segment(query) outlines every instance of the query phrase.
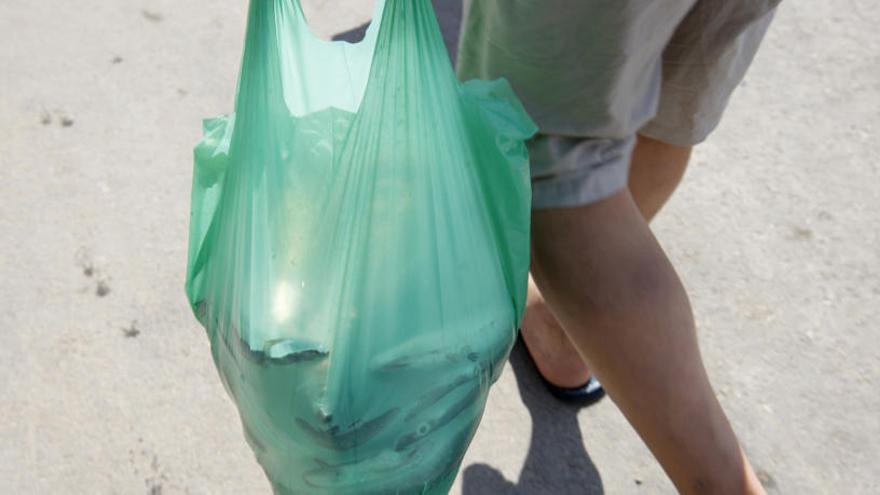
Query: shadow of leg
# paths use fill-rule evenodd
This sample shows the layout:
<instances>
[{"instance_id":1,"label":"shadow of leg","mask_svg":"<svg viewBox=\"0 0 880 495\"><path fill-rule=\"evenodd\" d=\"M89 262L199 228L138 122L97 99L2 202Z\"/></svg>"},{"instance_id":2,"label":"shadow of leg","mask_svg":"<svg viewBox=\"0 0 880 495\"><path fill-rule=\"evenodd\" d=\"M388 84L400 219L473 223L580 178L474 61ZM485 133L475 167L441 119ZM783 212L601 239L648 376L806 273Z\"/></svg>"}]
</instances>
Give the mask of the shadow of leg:
<instances>
[{"instance_id":1,"label":"shadow of leg","mask_svg":"<svg viewBox=\"0 0 880 495\"><path fill-rule=\"evenodd\" d=\"M545 390L534 367L521 344L517 343L510 354L510 361L522 399L530 413L533 423L529 450L518 481L516 485L504 479L503 475L492 467L480 464L469 466L465 469L462 480L462 491L463 495L504 494L533 495L550 493L557 494L602 495L604 491L600 476L584 447L577 418L579 408L559 402Z\"/></svg>"},{"instance_id":2,"label":"shadow of leg","mask_svg":"<svg viewBox=\"0 0 880 495\"><path fill-rule=\"evenodd\" d=\"M503 474L496 469L486 464L474 464L467 467L462 474L462 493L466 495L488 494L499 495L512 495L516 493L516 485L504 478Z\"/></svg>"}]
</instances>

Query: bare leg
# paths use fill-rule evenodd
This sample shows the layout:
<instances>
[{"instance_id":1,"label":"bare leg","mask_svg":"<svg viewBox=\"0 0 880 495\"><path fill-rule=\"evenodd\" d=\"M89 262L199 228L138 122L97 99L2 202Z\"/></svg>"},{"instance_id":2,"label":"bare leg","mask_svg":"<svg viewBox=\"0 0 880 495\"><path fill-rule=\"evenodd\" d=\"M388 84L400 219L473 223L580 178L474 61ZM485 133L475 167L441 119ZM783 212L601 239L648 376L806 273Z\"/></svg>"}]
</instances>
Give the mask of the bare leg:
<instances>
[{"instance_id":1,"label":"bare leg","mask_svg":"<svg viewBox=\"0 0 880 495\"><path fill-rule=\"evenodd\" d=\"M533 211L532 269L535 281L578 351L599 377L609 394L652 451L681 493L763 493L711 388L700 357L691 310L686 294L673 268L655 239L628 191L623 191L599 203L577 208Z\"/></svg>"},{"instance_id":2,"label":"bare leg","mask_svg":"<svg viewBox=\"0 0 880 495\"><path fill-rule=\"evenodd\" d=\"M539 373L550 382L561 387L577 387L583 385L590 378L590 372L586 364L550 310L530 274L527 303L521 326L521 333Z\"/></svg>"},{"instance_id":3,"label":"bare leg","mask_svg":"<svg viewBox=\"0 0 880 495\"><path fill-rule=\"evenodd\" d=\"M691 155L692 147L674 145L640 135L633 151L629 179L629 188L639 210L646 221L650 222L670 197L682 179Z\"/></svg>"},{"instance_id":4,"label":"bare leg","mask_svg":"<svg viewBox=\"0 0 880 495\"><path fill-rule=\"evenodd\" d=\"M538 369L547 380L562 387L574 387L584 384L590 375L588 368L546 304L530 276L528 301L521 328L521 332ZM676 188L684 174L692 148L673 145L639 135L632 159L629 180L629 188L640 211L646 220L650 221L667 201Z\"/></svg>"}]
</instances>

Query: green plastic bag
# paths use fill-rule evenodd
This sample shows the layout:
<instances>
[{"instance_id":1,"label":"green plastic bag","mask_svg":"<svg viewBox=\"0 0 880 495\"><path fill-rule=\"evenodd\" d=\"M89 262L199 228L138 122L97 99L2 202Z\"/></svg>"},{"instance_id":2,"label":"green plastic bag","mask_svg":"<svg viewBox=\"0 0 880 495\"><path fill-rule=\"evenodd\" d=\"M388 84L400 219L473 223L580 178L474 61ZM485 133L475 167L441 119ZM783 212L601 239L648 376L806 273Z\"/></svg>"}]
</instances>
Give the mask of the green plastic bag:
<instances>
[{"instance_id":1,"label":"green plastic bag","mask_svg":"<svg viewBox=\"0 0 880 495\"><path fill-rule=\"evenodd\" d=\"M225 387L239 409L246 439L278 494L447 493L481 418L490 385L495 382L512 346L524 305L529 259L530 182L524 142L537 130L504 80L457 82L429 0L378 0L374 20L361 43L326 42L311 35L298 0L252 0L234 114L204 121L204 138L196 145L186 292L194 312L209 335L214 362Z\"/></svg>"}]
</instances>

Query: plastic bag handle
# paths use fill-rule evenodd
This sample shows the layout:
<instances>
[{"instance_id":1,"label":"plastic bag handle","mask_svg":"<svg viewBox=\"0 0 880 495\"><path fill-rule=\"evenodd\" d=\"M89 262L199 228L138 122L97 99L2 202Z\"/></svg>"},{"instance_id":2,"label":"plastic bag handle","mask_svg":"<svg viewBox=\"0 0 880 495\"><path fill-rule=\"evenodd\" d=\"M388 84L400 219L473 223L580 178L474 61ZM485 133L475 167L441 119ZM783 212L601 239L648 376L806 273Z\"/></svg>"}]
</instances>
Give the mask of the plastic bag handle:
<instances>
[{"instance_id":1,"label":"plastic bag handle","mask_svg":"<svg viewBox=\"0 0 880 495\"><path fill-rule=\"evenodd\" d=\"M283 70L282 57L301 65L296 53L282 53L281 40L292 35L302 40L336 46L339 50L354 49L353 45L344 41L326 41L317 39L309 28L300 0L250 0L244 50L235 104L238 121L245 125L253 118L268 118L285 108L285 82L297 72L320 70L310 67L295 67L296 70ZM376 0L373 23L368 30L367 37L376 36L375 44L370 55L371 65L362 101L381 91L387 78L406 74L418 78L418 72L436 74L443 73L447 87L457 81L430 0ZM445 67L425 66L440 61ZM288 91L297 84L288 84Z\"/></svg>"},{"instance_id":2,"label":"plastic bag handle","mask_svg":"<svg viewBox=\"0 0 880 495\"><path fill-rule=\"evenodd\" d=\"M402 99L420 93L428 92L439 97L444 93L457 93L459 89L457 78L448 55L431 0L387 0L384 10L372 61L371 71L358 118L365 118L369 115L390 114L381 112L382 108L401 105Z\"/></svg>"}]
</instances>

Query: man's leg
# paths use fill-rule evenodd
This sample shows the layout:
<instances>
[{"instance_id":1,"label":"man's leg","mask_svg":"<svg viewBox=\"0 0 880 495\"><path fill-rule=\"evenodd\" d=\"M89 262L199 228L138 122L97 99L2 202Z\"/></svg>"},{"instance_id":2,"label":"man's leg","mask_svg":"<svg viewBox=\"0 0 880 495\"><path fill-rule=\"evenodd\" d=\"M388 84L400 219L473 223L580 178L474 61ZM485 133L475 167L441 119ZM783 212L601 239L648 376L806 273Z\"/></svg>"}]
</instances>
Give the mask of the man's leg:
<instances>
[{"instance_id":1,"label":"man's leg","mask_svg":"<svg viewBox=\"0 0 880 495\"><path fill-rule=\"evenodd\" d=\"M563 387L573 387L583 385L591 375L588 368L546 304L540 292L530 277L527 304L521 327L521 333L540 373L550 382ZM632 156L629 178L629 189L637 207L646 221L650 222L670 197L683 177L691 152L692 147L672 145L649 137L639 136Z\"/></svg>"},{"instance_id":2,"label":"man's leg","mask_svg":"<svg viewBox=\"0 0 880 495\"><path fill-rule=\"evenodd\" d=\"M580 207L537 210L533 212L532 268L535 281L580 354L595 371L609 394L641 436L682 493L763 493L740 450L733 432L711 388L699 353L692 314L686 294L673 268L657 243L629 192L624 190L600 202Z\"/></svg>"},{"instance_id":3,"label":"man's leg","mask_svg":"<svg viewBox=\"0 0 880 495\"><path fill-rule=\"evenodd\" d=\"M655 216L668 200L679 184L684 174L691 155L692 147L671 144L639 134L632 156L628 186L634 200L644 219L648 222L652 221Z\"/></svg>"},{"instance_id":4,"label":"man's leg","mask_svg":"<svg viewBox=\"0 0 880 495\"><path fill-rule=\"evenodd\" d=\"M632 157L628 185L634 201L645 220L650 222L674 191L684 173L691 151L690 143L700 143L718 123L731 93L742 79L772 19L777 0L765 0L747 3L727 2L720 0L699 0L681 23L663 57L663 85L657 115L641 129ZM529 298L522 328L523 336L539 369L550 382L563 386L582 385L589 375L586 365L578 363L574 348L553 316L534 284L530 284ZM713 23L707 24L705 19L714 19Z\"/></svg>"}]
</instances>

